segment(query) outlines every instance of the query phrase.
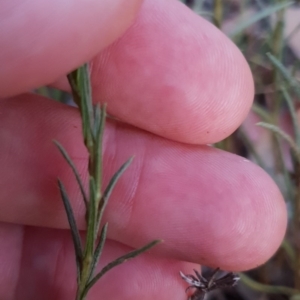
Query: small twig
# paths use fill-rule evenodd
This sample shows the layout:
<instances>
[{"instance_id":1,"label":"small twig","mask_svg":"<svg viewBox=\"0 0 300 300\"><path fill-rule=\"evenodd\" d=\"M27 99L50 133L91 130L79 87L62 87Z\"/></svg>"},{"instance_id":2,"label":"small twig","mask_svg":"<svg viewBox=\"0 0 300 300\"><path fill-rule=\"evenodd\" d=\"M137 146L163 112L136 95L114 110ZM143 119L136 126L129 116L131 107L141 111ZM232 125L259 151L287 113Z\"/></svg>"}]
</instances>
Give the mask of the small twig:
<instances>
[{"instance_id":1,"label":"small twig","mask_svg":"<svg viewBox=\"0 0 300 300\"><path fill-rule=\"evenodd\" d=\"M108 225L105 223L100 232L100 226L103 215L105 209L112 191L119 179L128 167L132 161L132 158L125 162L117 172L112 177L106 189L102 192L103 165L102 154L102 144L104 128L106 116L106 107L98 105L93 106L92 99L92 94L88 66L85 65L68 75L68 78L72 89L74 100L77 104L81 113L83 140L88 153L89 193L86 192L81 178L73 162L63 146L56 142L55 143L61 153L71 168L79 186L86 209L86 215L87 229L85 242L83 247L70 202L69 198L61 181L58 181L61 194L71 230L76 257L77 271L77 287L76 300L85 300L89 290L104 274L114 267L148 250L160 241L154 241L139 249L135 250L120 257L103 268L99 274L94 274L97 265L102 253L105 243Z\"/></svg>"}]
</instances>

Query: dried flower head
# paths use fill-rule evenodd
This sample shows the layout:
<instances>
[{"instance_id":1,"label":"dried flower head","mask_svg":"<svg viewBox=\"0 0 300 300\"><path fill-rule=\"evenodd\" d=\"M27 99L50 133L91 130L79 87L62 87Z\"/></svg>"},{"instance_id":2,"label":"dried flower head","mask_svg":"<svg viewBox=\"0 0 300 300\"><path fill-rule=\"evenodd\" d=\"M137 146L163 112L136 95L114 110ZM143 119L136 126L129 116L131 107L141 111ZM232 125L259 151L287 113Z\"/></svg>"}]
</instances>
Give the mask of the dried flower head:
<instances>
[{"instance_id":1,"label":"dried flower head","mask_svg":"<svg viewBox=\"0 0 300 300\"><path fill-rule=\"evenodd\" d=\"M222 276L217 279L216 276L220 269L216 268L210 278L205 278L196 270L194 270L196 276L192 275L185 275L180 271L180 275L186 282L190 284L186 291L193 288L197 290L187 299L189 300L203 300L206 294L210 291L215 289L234 286L240 278L237 274L231 272L226 274L227 275Z\"/></svg>"}]
</instances>

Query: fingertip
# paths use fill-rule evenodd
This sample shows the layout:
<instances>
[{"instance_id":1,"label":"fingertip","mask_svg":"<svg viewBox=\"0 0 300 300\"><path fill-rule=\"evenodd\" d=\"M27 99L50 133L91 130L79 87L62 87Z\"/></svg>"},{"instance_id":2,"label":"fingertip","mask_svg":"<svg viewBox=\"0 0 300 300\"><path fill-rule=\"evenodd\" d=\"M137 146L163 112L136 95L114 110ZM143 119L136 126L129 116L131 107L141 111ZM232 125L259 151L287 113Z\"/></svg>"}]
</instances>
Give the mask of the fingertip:
<instances>
[{"instance_id":1,"label":"fingertip","mask_svg":"<svg viewBox=\"0 0 300 300\"><path fill-rule=\"evenodd\" d=\"M211 266L233 271L243 271L255 268L267 262L276 252L279 248L284 238L287 226L287 207L281 192L273 180L264 170L245 159L241 158L237 165L231 164L234 172L228 171L227 176L232 177L226 180L229 188L223 187L223 195L215 206L215 210L205 213L210 216L210 223L209 230L202 235L205 235L201 253L202 263ZM229 184L235 184L235 190L233 186Z\"/></svg>"},{"instance_id":2,"label":"fingertip","mask_svg":"<svg viewBox=\"0 0 300 300\"><path fill-rule=\"evenodd\" d=\"M124 32L132 22L143 0L104 0L76 1L72 0L62 1L26 1L14 0L3 2L0 16L1 23L0 40L2 44L0 56L1 69L0 76L1 97L11 96L53 82L58 78L90 59Z\"/></svg>"},{"instance_id":3,"label":"fingertip","mask_svg":"<svg viewBox=\"0 0 300 300\"><path fill-rule=\"evenodd\" d=\"M203 144L217 142L228 136L242 123L250 109L253 100L254 88L251 72L247 63L239 49L221 32L213 25L197 15L178 1L145 0L134 24L123 37L103 51L93 62L93 79L94 95L97 101L105 100L108 104L108 110L114 115L126 122L159 135L175 140L195 144Z\"/></svg>"}]
</instances>

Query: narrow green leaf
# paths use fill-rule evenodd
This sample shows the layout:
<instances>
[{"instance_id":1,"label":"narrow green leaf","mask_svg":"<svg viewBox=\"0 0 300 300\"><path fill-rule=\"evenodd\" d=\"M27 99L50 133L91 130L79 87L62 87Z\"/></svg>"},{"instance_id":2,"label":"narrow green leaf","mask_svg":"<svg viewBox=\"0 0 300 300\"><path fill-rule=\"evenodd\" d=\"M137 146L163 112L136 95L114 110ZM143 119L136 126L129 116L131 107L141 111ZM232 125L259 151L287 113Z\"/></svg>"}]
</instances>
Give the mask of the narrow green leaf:
<instances>
[{"instance_id":1,"label":"narrow green leaf","mask_svg":"<svg viewBox=\"0 0 300 300\"><path fill-rule=\"evenodd\" d=\"M94 245L96 238L97 233L96 232L96 216L95 197L96 192L95 187L95 183L93 178L90 178L90 192L89 203L88 220L87 229L86 242L86 246L84 256L89 255L91 255L94 251Z\"/></svg>"},{"instance_id":2,"label":"narrow green leaf","mask_svg":"<svg viewBox=\"0 0 300 300\"><path fill-rule=\"evenodd\" d=\"M284 98L285 99L289 109L293 125L294 129L296 143L300 148L300 130L297 115L295 106L292 99L291 98L285 87L282 87L282 91Z\"/></svg>"},{"instance_id":3,"label":"narrow green leaf","mask_svg":"<svg viewBox=\"0 0 300 300\"><path fill-rule=\"evenodd\" d=\"M264 123L265 122L260 122L255 125L257 125L262 127L268 129L273 132L286 141L294 152L299 162L300 162L300 153L298 148L291 136L286 133L281 129L279 127L272 124Z\"/></svg>"},{"instance_id":4,"label":"narrow green leaf","mask_svg":"<svg viewBox=\"0 0 300 300\"><path fill-rule=\"evenodd\" d=\"M87 208L88 203L87 196L85 192L84 187L79 174L73 162L69 156L67 152L64 148L58 141L54 140L54 144L56 145L60 152L71 168L78 184L84 201L86 208Z\"/></svg>"},{"instance_id":5,"label":"narrow green leaf","mask_svg":"<svg viewBox=\"0 0 300 300\"><path fill-rule=\"evenodd\" d=\"M77 71L75 70L67 75L68 80L71 87L73 98L74 102L78 105L79 109L81 107L80 94L80 92L78 88L77 81Z\"/></svg>"},{"instance_id":6,"label":"narrow green leaf","mask_svg":"<svg viewBox=\"0 0 300 300\"><path fill-rule=\"evenodd\" d=\"M79 69L76 69L67 75L68 80L72 90L73 99L79 108L81 115L82 126L83 134L84 141L86 141L87 133L87 128L86 124L88 124L88 120L85 112L87 111L83 109L82 104L82 98L81 96L82 92L80 89L80 87L78 81L78 73Z\"/></svg>"},{"instance_id":7,"label":"narrow green leaf","mask_svg":"<svg viewBox=\"0 0 300 300\"><path fill-rule=\"evenodd\" d=\"M223 0L214 0L213 11L213 20L216 27L220 28L222 27L223 13L224 8L223 7Z\"/></svg>"},{"instance_id":8,"label":"narrow green leaf","mask_svg":"<svg viewBox=\"0 0 300 300\"><path fill-rule=\"evenodd\" d=\"M145 246L142 247L138 249L132 251L120 257L106 265L88 284L86 289L89 290L103 275L113 268L135 257L144 252L149 250L149 249L162 242L162 240L155 240Z\"/></svg>"},{"instance_id":9,"label":"narrow green leaf","mask_svg":"<svg viewBox=\"0 0 300 300\"><path fill-rule=\"evenodd\" d=\"M88 64L85 64L79 68L78 69L77 75L78 85L81 92L81 107L82 111L81 112L85 117L86 122L85 126L86 126L85 130L87 134L86 138L87 136L88 143L91 143L92 132L94 115L93 113L92 94L90 82L90 74Z\"/></svg>"},{"instance_id":10,"label":"narrow green leaf","mask_svg":"<svg viewBox=\"0 0 300 300\"><path fill-rule=\"evenodd\" d=\"M240 273L241 274L239 274L242 281L242 282L251 288L257 291L265 293L278 294L288 295L289 296L296 295L300 294L300 291L296 289L283 286L268 285L259 283L252 279L248 276Z\"/></svg>"},{"instance_id":11,"label":"narrow green leaf","mask_svg":"<svg viewBox=\"0 0 300 300\"><path fill-rule=\"evenodd\" d=\"M97 103L94 107L94 123L93 134L95 142L96 142L97 138L98 140L102 140L104 130L105 126L106 114L106 104L103 104L101 107L99 103Z\"/></svg>"},{"instance_id":12,"label":"narrow green leaf","mask_svg":"<svg viewBox=\"0 0 300 300\"><path fill-rule=\"evenodd\" d=\"M269 112L265 109L259 105L255 103L252 106L252 108L253 112L257 114L264 122L271 122L271 117Z\"/></svg>"},{"instance_id":13,"label":"narrow green leaf","mask_svg":"<svg viewBox=\"0 0 300 300\"><path fill-rule=\"evenodd\" d=\"M92 145L92 137L93 117L92 98L90 82L90 76L88 68L88 64L84 64L84 65L80 67L68 75L68 79L72 89L74 100L78 106L79 106L82 120L82 127L85 144L88 146L88 149L91 149Z\"/></svg>"},{"instance_id":14,"label":"narrow green leaf","mask_svg":"<svg viewBox=\"0 0 300 300\"><path fill-rule=\"evenodd\" d=\"M258 165L265 170L267 169L264 163L264 162L257 152L253 144L250 140L246 133L245 132L242 128L241 126L238 130L238 133L240 138L246 147L250 154L251 154Z\"/></svg>"},{"instance_id":15,"label":"narrow green leaf","mask_svg":"<svg viewBox=\"0 0 300 300\"><path fill-rule=\"evenodd\" d=\"M240 24L236 24L235 29L231 31L228 35L231 37L233 37L238 34L242 33L245 29L257 22L267 17L280 10L292 5L295 2L284 2L286 3L281 3L267 7L254 15L253 17L241 22Z\"/></svg>"},{"instance_id":16,"label":"narrow green leaf","mask_svg":"<svg viewBox=\"0 0 300 300\"><path fill-rule=\"evenodd\" d=\"M300 83L292 76L290 72L275 56L270 53L266 53L267 56L271 62L277 69L290 86L293 87L300 101Z\"/></svg>"},{"instance_id":17,"label":"narrow green leaf","mask_svg":"<svg viewBox=\"0 0 300 300\"><path fill-rule=\"evenodd\" d=\"M77 72L79 86L82 93L81 95L82 97L82 102L86 105L88 116L91 117L93 116L92 91L90 82L90 72L88 64L86 63L78 69L78 74ZM92 126L93 124L91 122L90 127L90 128L94 127Z\"/></svg>"},{"instance_id":18,"label":"narrow green leaf","mask_svg":"<svg viewBox=\"0 0 300 300\"><path fill-rule=\"evenodd\" d=\"M99 103L97 103L94 107L94 121L93 134L93 138L95 142L96 140L97 134L99 126L100 126L101 120L101 108Z\"/></svg>"},{"instance_id":19,"label":"narrow green leaf","mask_svg":"<svg viewBox=\"0 0 300 300\"><path fill-rule=\"evenodd\" d=\"M71 231L74 246L75 250L77 267L79 271L82 260L83 256L81 241L80 235L72 209L67 193L64 186L62 182L58 179L58 183L61 195L66 212Z\"/></svg>"},{"instance_id":20,"label":"narrow green leaf","mask_svg":"<svg viewBox=\"0 0 300 300\"><path fill-rule=\"evenodd\" d=\"M110 181L108 185L103 194L103 196L105 199L110 197L111 193L117 182L122 175L132 162L133 161L133 157L131 157L125 162L113 176Z\"/></svg>"},{"instance_id":21,"label":"narrow green leaf","mask_svg":"<svg viewBox=\"0 0 300 300\"><path fill-rule=\"evenodd\" d=\"M101 110L100 121L101 121L97 135L99 142L99 143L103 141L103 137L104 131L107 112L107 108L106 110L107 105L105 104L103 104L101 108Z\"/></svg>"},{"instance_id":22,"label":"narrow green leaf","mask_svg":"<svg viewBox=\"0 0 300 300\"><path fill-rule=\"evenodd\" d=\"M108 200L115 186L119 179L131 163L133 159L133 157L132 157L124 163L120 168L113 176L110 181L103 194L102 199L101 205L99 206L99 210L97 218L97 228L99 228L99 225L101 220L106 206L108 202Z\"/></svg>"},{"instance_id":23,"label":"narrow green leaf","mask_svg":"<svg viewBox=\"0 0 300 300\"><path fill-rule=\"evenodd\" d=\"M281 246L284 250L287 255L287 256L290 261L291 268L295 270L296 264L296 252L293 245L285 238L282 243Z\"/></svg>"},{"instance_id":24,"label":"narrow green leaf","mask_svg":"<svg viewBox=\"0 0 300 300\"><path fill-rule=\"evenodd\" d=\"M94 144L95 148L95 181L97 186L98 194L97 201L100 201L101 196L99 194L102 190L102 185L101 187L102 182L103 162L103 147L102 143L103 139L103 134L105 126L106 114L106 107L104 104L101 109L99 106L98 112L95 116L95 124L94 128L95 132L95 140ZM97 202L97 206L98 205L100 204Z\"/></svg>"},{"instance_id":25,"label":"narrow green leaf","mask_svg":"<svg viewBox=\"0 0 300 300\"><path fill-rule=\"evenodd\" d=\"M93 275L95 269L98 263L99 259L101 255L105 244L107 232L108 224L107 222L103 227L100 234L99 239L99 241L95 250L94 254L93 259L89 281Z\"/></svg>"}]
</instances>

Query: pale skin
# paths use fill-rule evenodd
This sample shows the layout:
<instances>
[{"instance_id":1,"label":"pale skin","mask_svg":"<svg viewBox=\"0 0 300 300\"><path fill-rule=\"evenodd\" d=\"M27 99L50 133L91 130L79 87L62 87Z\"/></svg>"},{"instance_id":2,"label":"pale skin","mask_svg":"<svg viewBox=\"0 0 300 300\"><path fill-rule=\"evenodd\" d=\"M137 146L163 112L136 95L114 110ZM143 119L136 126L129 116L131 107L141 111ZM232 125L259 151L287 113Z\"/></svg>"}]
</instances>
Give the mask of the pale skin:
<instances>
[{"instance_id":1,"label":"pale skin","mask_svg":"<svg viewBox=\"0 0 300 300\"><path fill-rule=\"evenodd\" d=\"M0 94L0 221L0 298L10 300L44 299L51 300L73 299L75 290L75 263L68 225L55 180L58 176L66 185L80 228L84 230L84 209L72 174L51 141L55 138L65 146L81 172L85 175L86 153L81 141L80 120L78 110L32 94L20 94L39 86L54 83L62 89L69 89L63 76L84 62L93 59L92 72L95 101L106 100L109 112L130 125L108 122L105 135L104 152L106 181L128 157L135 155L134 163L124 174L111 199L104 218L109 222L108 240L101 265L137 246L141 246L155 239L164 239L164 243L149 253L124 264L106 275L94 288L89 299L144 299L186 300L185 289L188 285L179 277L179 270L188 275L201 264L233 271L247 270L263 263L272 256L279 246L285 233L287 219L285 205L281 194L274 182L263 170L242 158L204 145L221 140L234 131L245 119L253 99L253 80L247 64L238 49L212 25L195 15L176 0L133 0L55 1L9 1L0 3ZM118 42L102 50L118 38Z\"/></svg>"}]
</instances>

